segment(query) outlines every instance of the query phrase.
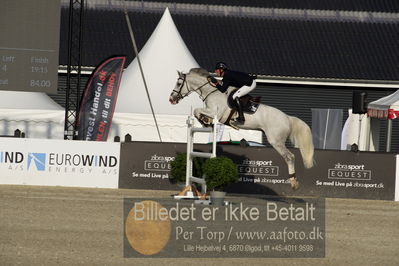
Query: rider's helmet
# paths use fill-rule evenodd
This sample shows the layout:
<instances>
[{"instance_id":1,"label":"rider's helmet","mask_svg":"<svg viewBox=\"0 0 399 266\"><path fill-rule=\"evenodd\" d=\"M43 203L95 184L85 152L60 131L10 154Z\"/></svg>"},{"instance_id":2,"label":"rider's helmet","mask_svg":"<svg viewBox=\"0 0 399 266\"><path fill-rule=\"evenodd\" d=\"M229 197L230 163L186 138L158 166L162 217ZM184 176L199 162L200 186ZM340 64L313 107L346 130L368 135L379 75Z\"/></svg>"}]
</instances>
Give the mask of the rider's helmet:
<instances>
[{"instance_id":1,"label":"rider's helmet","mask_svg":"<svg viewBox=\"0 0 399 266\"><path fill-rule=\"evenodd\" d=\"M216 63L215 69L221 69L226 70L227 69L227 65L223 62L220 62Z\"/></svg>"}]
</instances>

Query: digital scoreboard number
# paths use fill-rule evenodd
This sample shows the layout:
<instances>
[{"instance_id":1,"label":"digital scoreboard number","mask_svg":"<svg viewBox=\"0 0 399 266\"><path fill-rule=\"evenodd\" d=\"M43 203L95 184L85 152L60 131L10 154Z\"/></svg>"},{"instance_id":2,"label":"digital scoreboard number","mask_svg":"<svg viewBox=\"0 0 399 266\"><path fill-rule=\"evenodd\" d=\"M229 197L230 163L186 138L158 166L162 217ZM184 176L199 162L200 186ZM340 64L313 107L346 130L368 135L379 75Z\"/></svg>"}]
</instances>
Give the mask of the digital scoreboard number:
<instances>
[{"instance_id":1,"label":"digital scoreboard number","mask_svg":"<svg viewBox=\"0 0 399 266\"><path fill-rule=\"evenodd\" d=\"M60 0L1 0L0 9L0 90L29 91L36 91L52 93L57 93L57 88L59 57L60 15Z\"/></svg>"}]
</instances>

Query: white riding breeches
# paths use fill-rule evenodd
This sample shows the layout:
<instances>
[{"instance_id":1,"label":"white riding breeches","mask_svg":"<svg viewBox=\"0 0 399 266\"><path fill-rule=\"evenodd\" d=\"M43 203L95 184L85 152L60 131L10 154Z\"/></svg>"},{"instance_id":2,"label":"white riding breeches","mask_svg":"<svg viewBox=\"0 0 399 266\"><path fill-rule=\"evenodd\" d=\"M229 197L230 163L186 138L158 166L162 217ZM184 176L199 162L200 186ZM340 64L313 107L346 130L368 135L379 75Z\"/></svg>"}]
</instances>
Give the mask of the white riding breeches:
<instances>
[{"instance_id":1,"label":"white riding breeches","mask_svg":"<svg viewBox=\"0 0 399 266\"><path fill-rule=\"evenodd\" d=\"M232 98L235 99L237 97L241 97L247 94L251 91L256 88L256 82L254 79L251 85L252 86L247 86L245 85L239 89L235 92Z\"/></svg>"}]
</instances>

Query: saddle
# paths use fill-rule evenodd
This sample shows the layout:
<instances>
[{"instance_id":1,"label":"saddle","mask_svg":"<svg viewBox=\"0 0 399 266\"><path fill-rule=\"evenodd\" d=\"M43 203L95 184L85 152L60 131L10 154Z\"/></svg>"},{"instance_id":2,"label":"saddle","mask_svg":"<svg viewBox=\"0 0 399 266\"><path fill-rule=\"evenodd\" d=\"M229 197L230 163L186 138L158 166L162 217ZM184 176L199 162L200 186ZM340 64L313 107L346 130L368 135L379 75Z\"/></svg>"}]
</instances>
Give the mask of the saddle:
<instances>
[{"instance_id":1,"label":"saddle","mask_svg":"<svg viewBox=\"0 0 399 266\"><path fill-rule=\"evenodd\" d=\"M241 106L242 106L243 112L249 114L253 114L257 111L261 101L261 97L260 96L254 97L248 94L241 97L239 98ZM228 97L227 102L229 107L232 109L230 114L225 124L231 126L230 121L234 114L238 111L238 107L237 104L233 98L234 93L239 89L234 89L236 90L232 90Z\"/></svg>"},{"instance_id":2,"label":"saddle","mask_svg":"<svg viewBox=\"0 0 399 266\"><path fill-rule=\"evenodd\" d=\"M261 96L254 97L248 94L244 96L239 98L244 113L253 114L256 112L259 106L261 100ZM239 111L236 103L234 99L233 101L233 97L234 93L239 89L232 90L228 97L228 103L229 107L235 111Z\"/></svg>"}]
</instances>

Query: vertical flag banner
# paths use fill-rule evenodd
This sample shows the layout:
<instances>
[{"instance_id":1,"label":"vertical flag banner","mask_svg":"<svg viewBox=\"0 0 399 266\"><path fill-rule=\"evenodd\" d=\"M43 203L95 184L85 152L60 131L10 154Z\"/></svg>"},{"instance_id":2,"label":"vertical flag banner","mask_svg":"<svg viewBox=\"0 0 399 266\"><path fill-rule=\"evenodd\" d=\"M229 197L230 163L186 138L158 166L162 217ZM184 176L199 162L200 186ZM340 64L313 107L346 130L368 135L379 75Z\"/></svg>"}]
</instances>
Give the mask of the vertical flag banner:
<instances>
[{"instance_id":1,"label":"vertical flag banner","mask_svg":"<svg viewBox=\"0 0 399 266\"><path fill-rule=\"evenodd\" d=\"M78 134L77 139L81 140L96 141L106 141L108 136L117 99L118 91L122 74L126 59L126 56L118 56L107 59L98 66L92 74L85 89L84 94L81 101L79 114L77 120L77 124Z\"/></svg>"}]
</instances>

